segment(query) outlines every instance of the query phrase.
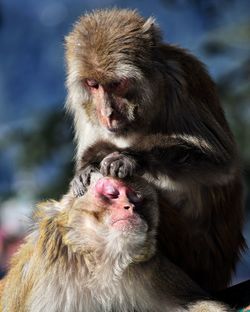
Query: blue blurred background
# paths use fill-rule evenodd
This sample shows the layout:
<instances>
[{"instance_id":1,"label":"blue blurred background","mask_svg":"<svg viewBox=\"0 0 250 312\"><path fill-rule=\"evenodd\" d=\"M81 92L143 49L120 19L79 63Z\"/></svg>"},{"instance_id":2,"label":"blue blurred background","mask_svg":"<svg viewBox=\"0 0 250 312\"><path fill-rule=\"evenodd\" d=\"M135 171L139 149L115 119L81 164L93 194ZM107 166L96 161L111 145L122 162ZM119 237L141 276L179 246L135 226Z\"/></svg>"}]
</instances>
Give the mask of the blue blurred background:
<instances>
[{"instance_id":1,"label":"blue blurred background","mask_svg":"<svg viewBox=\"0 0 250 312\"><path fill-rule=\"evenodd\" d=\"M20 242L26 228L25 216L29 216L36 201L52 197L57 198L66 191L73 172L73 159L74 151L71 119L64 113L65 90L64 37L72 28L73 23L80 14L93 9L106 7L135 8L145 17L153 15L157 20L164 33L165 40L189 49L205 63L217 84L226 114L237 140L243 164L247 191L250 184L250 147L248 143L250 135L250 0L156 0L152 1L128 0L45 0L41 1L27 0L0 0L0 267L3 271L9 256ZM250 278L250 253L247 252L238 267L234 283ZM249 217L245 227L245 235L250 242ZM246 195L247 216L250 209L249 194Z\"/></svg>"}]
</instances>

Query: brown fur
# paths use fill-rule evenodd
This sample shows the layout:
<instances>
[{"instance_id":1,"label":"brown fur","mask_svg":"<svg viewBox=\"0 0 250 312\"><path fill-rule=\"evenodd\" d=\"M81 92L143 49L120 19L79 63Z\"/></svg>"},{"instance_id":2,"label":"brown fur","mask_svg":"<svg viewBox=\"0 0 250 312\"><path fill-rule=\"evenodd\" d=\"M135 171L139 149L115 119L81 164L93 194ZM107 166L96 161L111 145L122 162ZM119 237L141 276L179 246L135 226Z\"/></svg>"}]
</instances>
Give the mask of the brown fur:
<instances>
[{"instance_id":1,"label":"brown fur","mask_svg":"<svg viewBox=\"0 0 250 312\"><path fill-rule=\"evenodd\" d=\"M203 312L221 312L232 311L229 307L221 303L210 300L208 296L183 273L163 256L158 253L155 247L155 235L158 223L158 209L156 193L152 187L141 179L137 179L127 181L128 185L141 194L143 200L143 204L138 213L147 227L141 226L133 227L130 231L114 230L106 224L105 217L110 219L111 202L98 199L91 188L82 198L74 198L70 193L59 202L53 201L44 203L39 206L34 215L33 230L12 260L9 273L1 283L2 292L0 298L1 312L42 312L46 311L55 312L113 312L150 312L178 311Z\"/></svg>"},{"instance_id":2,"label":"brown fur","mask_svg":"<svg viewBox=\"0 0 250 312\"><path fill-rule=\"evenodd\" d=\"M243 218L242 181L236 146L219 101L215 85L204 68L203 64L188 52L178 47L163 43L159 29L152 19L145 20L134 11L113 9L93 12L80 18L73 30L66 39L66 54L68 70L67 86L69 91L67 104L68 108L74 115L77 145L77 175L83 176L81 170L86 170L89 165L101 168L102 172L116 176L119 169L127 169L121 173L123 177L137 170L144 173L145 177L159 186L159 193L162 198L159 238L161 249L174 263L178 263L189 275L205 288L213 290L227 287L245 243L242 233ZM108 133L103 120L99 118L99 111L107 113L106 120L111 120L109 113L118 112L123 124L118 126L114 133ZM128 78L129 86L122 95L118 92L106 91L112 82L120 81ZM92 91L85 87L85 79L93 79L98 83L98 87ZM106 164L118 167L118 171L114 172ZM120 156L109 154L118 151Z\"/></svg>"}]
</instances>

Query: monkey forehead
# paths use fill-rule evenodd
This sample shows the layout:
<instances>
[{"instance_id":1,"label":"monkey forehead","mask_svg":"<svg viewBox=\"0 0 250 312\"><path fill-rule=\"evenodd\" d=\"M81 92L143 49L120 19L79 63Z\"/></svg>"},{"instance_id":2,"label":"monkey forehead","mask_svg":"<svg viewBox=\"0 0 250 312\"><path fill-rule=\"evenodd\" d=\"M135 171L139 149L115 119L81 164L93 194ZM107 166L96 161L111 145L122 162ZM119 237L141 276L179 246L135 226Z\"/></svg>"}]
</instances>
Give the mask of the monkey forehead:
<instances>
[{"instance_id":1,"label":"monkey forehead","mask_svg":"<svg viewBox=\"0 0 250 312\"><path fill-rule=\"evenodd\" d=\"M142 62L145 67L145 59L149 63L152 48L156 46L160 36L158 28L156 27L152 18L146 20L139 15L136 11L128 10L122 10L115 9L111 10L105 10L95 11L80 18L73 31L66 39L66 44L68 53L73 54L82 60L85 69L91 72L91 68L95 68L95 73L103 71L110 72L114 71L116 64L122 62L127 65L132 63L138 65Z\"/></svg>"},{"instance_id":2,"label":"monkey forehead","mask_svg":"<svg viewBox=\"0 0 250 312\"><path fill-rule=\"evenodd\" d=\"M94 172L92 172L90 176L90 185L93 186L102 178L103 178L103 176L100 172L96 171Z\"/></svg>"},{"instance_id":3,"label":"monkey forehead","mask_svg":"<svg viewBox=\"0 0 250 312\"><path fill-rule=\"evenodd\" d=\"M99 191L102 189L103 185L108 185L106 186L112 185L118 188L119 189L126 188L126 190L133 192L135 192L140 195L144 198L147 199L148 197L152 198L153 201L157 201L157 197L155 187L143 178L139 176L130 177L123 179L111 177L105 177L98 172L95 172L91 174L90 181L90 185L89 189L90 193L94 191L95 192L99 187Z\"/></svg>"}]
</instances>

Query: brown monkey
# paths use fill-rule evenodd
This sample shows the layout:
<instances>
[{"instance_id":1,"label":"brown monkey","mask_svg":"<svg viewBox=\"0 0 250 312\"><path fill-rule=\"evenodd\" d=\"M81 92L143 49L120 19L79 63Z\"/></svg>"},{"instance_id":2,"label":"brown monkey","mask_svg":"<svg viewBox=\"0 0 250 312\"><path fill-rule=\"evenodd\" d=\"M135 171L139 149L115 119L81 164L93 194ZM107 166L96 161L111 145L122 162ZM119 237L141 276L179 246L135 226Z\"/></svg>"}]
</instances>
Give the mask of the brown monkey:
<instances>
[{"instance_id":1,"label":"brown monkey","mask_svg":"<svg viewBox=\"0 0 250 312\"><path fill-rule=\"evenodd\" d=\"M156 234L158 222L158 213L157 194L150 184L138 178L125 182L112 178L104 178L94 174L91 185L84 197L76 198L70 194L66 196L59 202L53 201L45 203L39 207L34 216L35 224L32 231L12 261L10 272L2 283L1 304L1 311L6 312L81 312L131 312L135 311L142 312L186 311L199 312L223 312L232 310L224 304L209 300L208 296L183 273L156 250Z\"/></svg>"},{"instance_id":2,"label":"brown monkey","mask_svg":"<svg viewBox=\"0 0 250 312\"><path fill-rule=\"evenodd\" d=\"M145 20L135 11L113 9L93 12L80 18L73 30L66 39L66 54L68 73L67 81L68 93L67 106L74 116L77 147L76 177L72 184L74 192L78 196L83 194L89 179L89 173L98 166L104 175L123 177L136 173L143 173L146 178L158 186L161 198L159 242L163 253L203 287L212 290L224 288L229 283L237 261L245 245L242 233L243 214L241 170L239 164L236 146L219 101L215 86L202 63L188 52L178 47L163 43L159 29L152 18Z\"/></svg>"}]
</instances>

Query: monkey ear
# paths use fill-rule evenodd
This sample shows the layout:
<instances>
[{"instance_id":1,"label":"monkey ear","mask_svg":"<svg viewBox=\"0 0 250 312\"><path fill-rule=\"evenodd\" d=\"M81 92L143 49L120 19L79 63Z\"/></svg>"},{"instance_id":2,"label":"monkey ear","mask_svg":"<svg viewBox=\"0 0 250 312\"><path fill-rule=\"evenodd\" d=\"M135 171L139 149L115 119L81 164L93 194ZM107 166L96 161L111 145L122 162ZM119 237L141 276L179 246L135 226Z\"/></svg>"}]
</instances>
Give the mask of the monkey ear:
<instances>
[{"instance_id":1,"label":"monkey ear","mask_svg":"<svg viewBox=\"0 0 250 312\"><path fill-rule=\"evenodd\" d=\"M153 44L156 45L162 41L162 35L160 29L158 25L153 17L149 17L145 22L142 27L144 34L146 34L150 36L152 41L153 41Z\"/></svg>"},{"instance_id":2,"label":"monkey ear","mask_svg":"<svg viewBox=\"0 0 250 312\"><path fill-rule=\"evenodd\" d=\"M64 37L64 46L67 50L67 47L70 47L71 46L73 42L72 41L72 36L68 35Z\"/></svg>"},{"instance_id":3,"label":"monkey ear","mask_svg":"<svg viewBox=\"0 0 250 312\"><path fill-rule=\"evenodd\" d=\"M69 40L69 36L65 36L64 39L64 46L66 46L68 44Z\"/></svg>"}]
</instances>

